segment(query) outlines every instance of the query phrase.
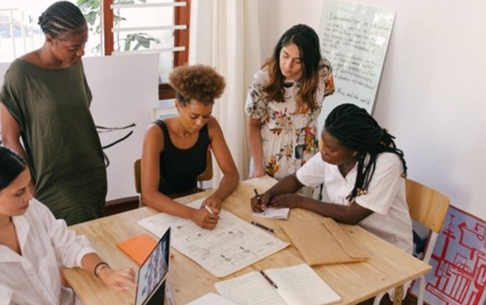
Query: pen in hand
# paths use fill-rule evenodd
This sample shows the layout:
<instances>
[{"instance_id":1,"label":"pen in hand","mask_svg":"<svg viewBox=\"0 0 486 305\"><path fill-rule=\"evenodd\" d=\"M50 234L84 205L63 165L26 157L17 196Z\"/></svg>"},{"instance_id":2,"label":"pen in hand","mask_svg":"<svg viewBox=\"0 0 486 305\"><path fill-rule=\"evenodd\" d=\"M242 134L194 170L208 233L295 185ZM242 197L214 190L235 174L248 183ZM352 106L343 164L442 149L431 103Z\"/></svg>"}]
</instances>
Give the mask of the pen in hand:
<instances>
[{"instance_id":1,"label":"pen in hand","mask_svg":"<svg viewBox=\"0 0 486 305\"><path fill-rule=\"evenodd\" d=\"M214 215L215 215L211 208L208 206L206 205L204 206L207 211L211 214L210 218L213 219L214 219Z\"/></svg>"},{"instance_id":2,"label":"pen in hand","mask_svg":"<svg viewBox=\"0 0 486 305\"><path fill-rule=\"evenodd\" d=\"M277 232L273 229L263 225L254 221L251 221L251 224L258 227L271 232L274 233L275 233Z\"/></svg>"},{"instance_id":3,"label":"pen in hand","mask_svg":"<svg viewBox=\"0 0 486 305\"><path fill-rule=\"evenodd\" d=\"M262 199L256 188L254 189L254 193L255 193L258 204L262 205Z\"/></svg>"}]
</instances>

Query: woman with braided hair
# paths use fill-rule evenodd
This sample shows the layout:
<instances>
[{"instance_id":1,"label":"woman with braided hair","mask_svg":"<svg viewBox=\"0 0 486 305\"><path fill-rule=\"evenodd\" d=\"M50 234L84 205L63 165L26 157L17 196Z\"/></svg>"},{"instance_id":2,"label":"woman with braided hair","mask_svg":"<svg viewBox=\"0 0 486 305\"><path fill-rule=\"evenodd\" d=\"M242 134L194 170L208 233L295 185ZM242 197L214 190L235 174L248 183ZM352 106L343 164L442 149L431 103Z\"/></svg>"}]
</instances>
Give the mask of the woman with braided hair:
<instances>
[{"instance_id":1,"label":"woman with braided hair","mask_svg":"<svg viewBox=\"0 0 486 305\"><path fill-rule=\"evenodd\" d=\"M49 207L55 217L64 219L69 225L93 219L103 215L107 187L106 172L101 145L90 110L92 95L87 83L81 58L84 54L85 44L88 38L88 30L85 18L79 9L72 3L65 1L53 3L39 18L39 24L45 35L45 41L42 47L15 60L8 69L0 94L2 134L3 144L18 152L28 163L32 179L30 190L35 197Z\"/></svg>"},{"instance_id":2,"label":"woman with braided hair","mask_svg":"<svg viewBox=\"0 0 486 305\"><path fill-rule=\"evenodd\" d=\"M294 174L284 178L262 195L260 203L255 197L250 200L253 211L261 212L267 206L278 208L286 207L293 208L302 208L332 218L341 223L359 225L378 236L410 254L413 249L411 220L405 198L405 177L407 168L402 151L396 147L393 136L379 126L375 119L363 109L351 104L344 104L335 108L328 116L321 134L322 146L320 153L316 155ZM293 194L303 186L316 187L322 184L322 201Z\"/></svg>"}]
</instances>

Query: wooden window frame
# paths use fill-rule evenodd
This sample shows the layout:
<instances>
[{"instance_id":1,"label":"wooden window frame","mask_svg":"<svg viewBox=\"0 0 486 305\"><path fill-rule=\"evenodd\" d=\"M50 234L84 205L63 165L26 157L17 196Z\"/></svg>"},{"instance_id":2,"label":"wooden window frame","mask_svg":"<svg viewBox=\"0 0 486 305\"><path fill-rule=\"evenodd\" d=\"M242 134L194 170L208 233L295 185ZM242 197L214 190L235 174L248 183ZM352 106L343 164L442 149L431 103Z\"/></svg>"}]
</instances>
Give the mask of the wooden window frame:
<instances>
[{"instance_id":1,"label":"wooden window frame","mask_svg":"<svg viewBox=\"0 0 486 305\"><path fill-rule=\"evenodd\" d=\"M185 46L185 50L183 51L174 52L174 67L180 66L185 64L188 62L189 52L190 22L191 0L175 0L175 2L186 2L186 6L174 7L174 25L187 25L186 30L174 30L174 46ZM103 0L103 37L104 55L112 55L114 48L114 34L112 31L114 24L114 15L111 6L113 4L113 0ZM158 94L160 99L158 100L175 98L175 92L168 83L159 83Z\"/></svg>"}]
</instances>

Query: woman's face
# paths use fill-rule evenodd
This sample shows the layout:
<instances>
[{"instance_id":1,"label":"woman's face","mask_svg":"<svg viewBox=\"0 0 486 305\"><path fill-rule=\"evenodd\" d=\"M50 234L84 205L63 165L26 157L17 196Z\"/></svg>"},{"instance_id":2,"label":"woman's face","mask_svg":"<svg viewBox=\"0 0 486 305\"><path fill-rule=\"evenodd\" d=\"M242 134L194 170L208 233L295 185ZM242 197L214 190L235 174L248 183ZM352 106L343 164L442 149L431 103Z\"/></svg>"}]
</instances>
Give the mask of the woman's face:
<instances>
[{"instance_id":1,"label":"woman's face","mask_svg":"<svg viewBox=\"0 0 486 305\"><path fill-rule=\"evenodd\" d=\"M300 78L302 74L302 62L299 49L294 43L289 43L281 49L280 54L279 60L280 64L280 70L282 74L286 80L296 80Z\"/></svg>"},{"instance_id":2,"label":"woman's face","mask_svg":"<svg viewBox=\"0 0 486 305\"><path fill-rule=\"evenodd\" d=\"M334 137L324 129L321 135L322 145L320 151L322 159L326 162L337 166L351 162L357 161L358 152L354 150L350 149L343 145Z\"/></svg>"},{"instance_id":3,"label":"woman's face","mask_svg":"<svg viewBox=\"0 0 486 305\"><path fill-rule=\"evenodd\" d=\"M184 106L178 101L176 99L176 106L178 110L179 114L179 118L181 123L185 130L191 133L195 133L199 132L202 127L209 121L212 112L213 104L205 105L194 99L191 99L189 103Z\"/></svg>"},{"instance_id":4,"label":"woman's face","mask_svg":"<svg viewBox=\"0 0 486 305\"><path fill-rule=\"evenodd\" d=\"M29 206L29 201L33 198L28 188L31 179L30 174L28 169L26 168L23 172L16 177L8 186L0 191L0 214L11 216L16 216L23 215L26 211Z\"/></svg>"},{"instance_id":5,"label":"woman's face","mask_svg":"<svg viewBox=\"0 0 486 305\"><path fill-rule=\"evenodd\" d=\"M69 32L58 35L56 38L53 38L48 35L46 39L51 47L51 52L56 59L66 65L71 66L77 63L85 53L85 45L88 39L88 28L86 27L82 32L78 32L74 34Z\"/></svg>"}]
</instances>

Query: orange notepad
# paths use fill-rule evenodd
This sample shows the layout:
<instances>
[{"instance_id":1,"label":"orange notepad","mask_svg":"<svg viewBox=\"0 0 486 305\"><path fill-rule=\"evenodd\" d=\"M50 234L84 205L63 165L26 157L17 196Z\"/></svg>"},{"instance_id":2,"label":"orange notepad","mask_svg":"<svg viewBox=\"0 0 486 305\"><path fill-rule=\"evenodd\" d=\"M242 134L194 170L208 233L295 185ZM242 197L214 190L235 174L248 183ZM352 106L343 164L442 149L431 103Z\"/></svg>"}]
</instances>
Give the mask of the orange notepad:
<instances>
[{"instance_id":1,"label":"orange notepad","mask_svg":"<svg viewBox=\"0 0 486 305\"><path fill-rule=\"evenodd\" d=\"M149 255L154 248L156 246L157 242L146 234L142 234L134 237L125 241L117 243L117 246L123 251L139 265L141 265Z\"/></svg>"}]
</instances>

